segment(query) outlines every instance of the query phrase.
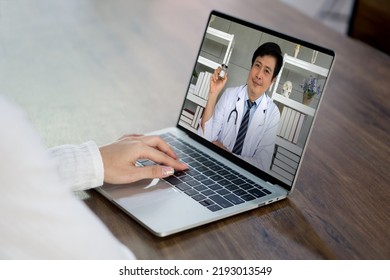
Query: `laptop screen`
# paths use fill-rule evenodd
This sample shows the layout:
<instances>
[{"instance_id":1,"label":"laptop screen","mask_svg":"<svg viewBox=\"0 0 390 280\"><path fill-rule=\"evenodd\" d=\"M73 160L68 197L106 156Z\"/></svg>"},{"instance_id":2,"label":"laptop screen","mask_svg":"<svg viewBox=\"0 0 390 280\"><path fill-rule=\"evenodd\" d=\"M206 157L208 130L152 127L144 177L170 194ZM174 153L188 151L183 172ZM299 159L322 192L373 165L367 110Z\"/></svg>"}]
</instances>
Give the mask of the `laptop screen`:
<instances>
[{"instance_id":1,"label":"laptop screen","mask_svg":"<svg viewBox=\"0 0 390 280\"><path fill-rule=\"evenodd\" d=\"M214 11L210 15L189 85L177 127L184 129L193 137L210 147L217 152L271 183L278 184L290 190L294 184L315 117L319 107L335 56L333 51L227 15Z\"/></svg>"}]
</instances>

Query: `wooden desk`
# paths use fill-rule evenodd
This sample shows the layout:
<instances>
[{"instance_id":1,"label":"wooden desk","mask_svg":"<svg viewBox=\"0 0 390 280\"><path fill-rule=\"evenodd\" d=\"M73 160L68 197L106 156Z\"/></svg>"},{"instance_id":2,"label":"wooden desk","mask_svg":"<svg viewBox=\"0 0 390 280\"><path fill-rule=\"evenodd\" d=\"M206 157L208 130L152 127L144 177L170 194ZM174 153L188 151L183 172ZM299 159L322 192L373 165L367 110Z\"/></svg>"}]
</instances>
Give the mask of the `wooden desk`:
<instances>
[{"instance_id":1,"label":"wooden desk","mask_svg":"<svg viewBox=\"0 0 390 280\"><path fill-rule=\"evenodd\" d=\"M155 237L94 191L87 191L85 202L107 225L113 233L141 259L390 259L390 181L389 116L390 60L388 56L364 44L339 34L277 1L155 1L105 1L15 0L0 2L0 90L22 105L49 146L65 143L79 143L91 138L102 144L129 132L144 132L175 124L177 115L169 113L179 111L209 11L217 9L334 49L337 54L336 63L324 98L299 177L296 190L288 200L163 239Z\"/></svg>"}]
</instances>

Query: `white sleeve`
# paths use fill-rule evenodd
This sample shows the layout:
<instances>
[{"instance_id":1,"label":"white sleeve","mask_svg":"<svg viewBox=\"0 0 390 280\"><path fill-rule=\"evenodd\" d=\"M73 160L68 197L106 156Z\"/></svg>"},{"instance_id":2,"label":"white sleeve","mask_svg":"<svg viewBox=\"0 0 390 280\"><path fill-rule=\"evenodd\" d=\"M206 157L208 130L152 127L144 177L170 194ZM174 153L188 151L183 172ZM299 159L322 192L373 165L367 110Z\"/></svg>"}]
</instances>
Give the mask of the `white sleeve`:
<instances>
[{"instance_id":1,"label":"white sleeve","mask_svg":"<svg viewBox=\"0 0 390 280\"><path fill-rule=\"evenodd\" d=\"M213 138L213 115L209 120L205 122L204 127L204 131L201 125L199 125L198 131L198 135L202 136L202 137L211 142L212 141L216 140L214 139ZM201 123L201 120L200 121Z\"/></svg>"},{"instance_id":2,"label":"white sleeve","mask_svg":"<svg viewBox=\"0 0 390 280\"><path fill-rule=\"evenodd\" d=\"M104 171L102 159L97 145L93 141L89 141L80 145L62 145L49 149L50 154L55 161L61 179L66 185L71 186L74 191L79 190L83 190L100 186L103 184L104 175Z\"/></svg>"},{"instance_id":3,"label":"white sleeve","mask_svg":"<svg viewBox=\"0 0 390 280\"><path fill-rule=\"evenodd\" d=\"M0 259L131 259L135 256L124 246L119 242L105 226L81 200L77 199L68 186L59 177L54 162L49 156L45 147L23 113L0 96L0 111L3 116L0 120L0 153L1 157L0 164Z\"/></svg>"},{"instance_id":4,"label":"white sleeve","mask_svg":"<svg viewBox=\"0 0 390 280\"><path fill-rule=\"evenodd\" d=\"M206 122L205 121L204 130L199 125L198 134L206 139L211 142L217 140L220 134L224 124L225 120L225 113L231 89L227 89L222 95L215 106L213 114L210 119Z\"/></svg>"}]
</instances>

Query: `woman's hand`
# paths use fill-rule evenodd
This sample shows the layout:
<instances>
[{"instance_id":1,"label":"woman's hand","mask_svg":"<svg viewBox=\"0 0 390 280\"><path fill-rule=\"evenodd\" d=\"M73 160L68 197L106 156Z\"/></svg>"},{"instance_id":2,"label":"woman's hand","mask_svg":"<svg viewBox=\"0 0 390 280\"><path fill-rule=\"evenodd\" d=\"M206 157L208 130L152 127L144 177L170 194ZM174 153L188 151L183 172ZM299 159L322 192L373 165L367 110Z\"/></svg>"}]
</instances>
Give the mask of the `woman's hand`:
<instances>
[{"instance_id":1,"label":"woman's hand","mask_svg":"<svg viewBox=\"0 0 390 280\"><path fill-rule=\"evenodd\" d=\"M175 170L181 171L189 168L186 164L179 161L176 155L169 145L158 136L145 136L137 134L130 134L122 137L117 141L99 148L102 157L104 168L104 181L108 183L119 184L129 183L148 178L162 178L167 177L173 174ZM159 164L143 167L136 166L136 161L140 159L149 159Z\"/></svg>"}]
</instances>

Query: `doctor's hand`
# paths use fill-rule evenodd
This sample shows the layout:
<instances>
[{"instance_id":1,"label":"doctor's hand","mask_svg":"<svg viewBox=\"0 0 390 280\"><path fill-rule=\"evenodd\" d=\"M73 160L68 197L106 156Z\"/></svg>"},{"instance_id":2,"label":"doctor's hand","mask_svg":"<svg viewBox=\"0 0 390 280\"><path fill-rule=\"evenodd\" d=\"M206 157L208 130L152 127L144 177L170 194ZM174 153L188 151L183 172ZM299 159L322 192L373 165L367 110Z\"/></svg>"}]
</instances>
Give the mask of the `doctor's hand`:
<instances>
[{"instance_id":1,"label":"doctor's hand","mask_svg":"<svg viewBox=\"0 0 390 280\"><path fill-rule=\"evenodd\" d=\"M204 112L201 121L200 125L203 132L204 134L205 129L205 125L207 121L211 118L214 112L214 109L216 105L218 97L226 83L228 79L227 72L225 75L224 79L219 78L219 74L221 70L221 67L218 67L214 72L210 79L210 85L209 94Z\"/></svg>"},{"instance_id":2,"label":"doctor's hand","mask_svg":"<svg viewBox=\"0 0 390 280\"><path fill-rule=\"evenodd\" d=\"M210 81L210 92L209 94L217 97L220 93L225 85L228 79L228 76L226 72L224 79L221 79L219 76L220 70L221 72L221 67L217 67L219 68L215 69Z\"/></svg>"},{"instance_id":3,"label":"doctor's hand","mask_svg":"<svg viewBox=\"0 0 390 280\"><path fill-rule=\"evenodd\" d=\"M129 183L148 178L162 178L167 177L173 174L175 170L181 171L187 169L187 165L179 161L176 155L169 145L158 136L145 136L137 134L132 134L123 136L117 141L99 148L102 157L104 168L104 181L113 184L120 184ZM136 161L140 159L149 159L162 165L155 165L143 167L136 166Z\"/></svg>"}]
</instances>

